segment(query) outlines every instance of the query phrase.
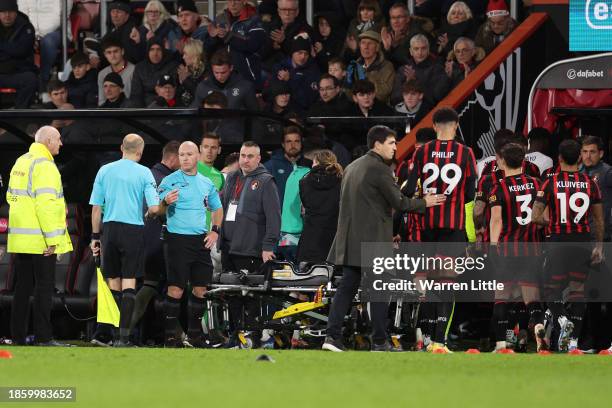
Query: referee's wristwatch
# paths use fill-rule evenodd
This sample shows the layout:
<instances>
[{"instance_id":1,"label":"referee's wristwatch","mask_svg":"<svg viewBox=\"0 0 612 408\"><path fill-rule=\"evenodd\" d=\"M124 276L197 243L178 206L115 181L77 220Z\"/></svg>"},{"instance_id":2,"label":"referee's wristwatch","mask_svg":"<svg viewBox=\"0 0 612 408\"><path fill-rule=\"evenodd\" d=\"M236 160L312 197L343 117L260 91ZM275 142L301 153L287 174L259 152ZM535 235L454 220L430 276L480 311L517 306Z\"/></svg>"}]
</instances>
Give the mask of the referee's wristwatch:
<instances>
[{"instance_id":1,"label":"referee's wristwatch","mask_svg":"<svg viewBox=\"0 0 612 408\"><path fill-rule=\"evenodd\" d=\"M211 230L211 231L217 233L218 235L220 231L220 227L217 225L212 225Z\"/></svg>"}]
</instances>

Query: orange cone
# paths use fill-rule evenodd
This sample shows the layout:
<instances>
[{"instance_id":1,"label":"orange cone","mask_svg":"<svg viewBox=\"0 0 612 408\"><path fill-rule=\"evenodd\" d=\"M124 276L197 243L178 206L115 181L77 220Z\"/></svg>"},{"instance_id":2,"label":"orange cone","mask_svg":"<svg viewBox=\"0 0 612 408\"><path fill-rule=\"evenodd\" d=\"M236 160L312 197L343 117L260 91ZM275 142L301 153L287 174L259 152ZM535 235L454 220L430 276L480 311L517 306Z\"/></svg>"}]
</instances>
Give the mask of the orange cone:
<instances>
[{"instance_id":1,"label":"orange cone","mask_svg":"<svg viewBox=\"0 0 612 408\"><path fill-rule=\"evenodd\" d=\"M480 351L479 350L474 348L471 348L465 351L466 354L480 354Z\"/></svg>"},{"instance_id":2,"label":"orange cone","mask_svg":"<svg viewBox=\"0 0 612 408\"><path fill-rule=\"evenodd\" d=\"M13 358L12 353L11 353L7 350L0 350L0 359L9 359Z\"/></svg>"}]
</instances>

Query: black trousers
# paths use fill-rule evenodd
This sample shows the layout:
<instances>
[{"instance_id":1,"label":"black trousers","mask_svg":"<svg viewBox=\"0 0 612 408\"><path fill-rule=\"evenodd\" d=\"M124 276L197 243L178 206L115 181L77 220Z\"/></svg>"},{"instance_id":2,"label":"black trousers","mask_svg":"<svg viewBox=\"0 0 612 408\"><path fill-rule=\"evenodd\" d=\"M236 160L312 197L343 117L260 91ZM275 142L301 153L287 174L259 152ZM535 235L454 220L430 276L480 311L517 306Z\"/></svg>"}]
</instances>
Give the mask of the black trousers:
<instances>
[{"instance_id":1,"label":"black trousers","mask_svg":"<svg viewBox=\"0 0 612 408\"><path fill-rule=\"evenodd\" d=\"M326 334L337 340L341 338L344 319L350 309L351 304L360 287L361 279L361 271L358 267L343 266L343 274L337 291L333 298L329 315ZM372 327L372 338L374 342L379 343L387 340L386 326L387 326L388 303L378 302L370 302L370 319Z\"/></svg>"},{"instance_id":2,"label":"black trousers","mask_svg":"<svg viewBox=\"0 0 612 408\"><path fill-rule=\"evenodd\" d=\"M51 311L52 307L52 298L54 291L56 255L48 256L29 254L16 254L15 271L17 280L11 308L11 332L13 341L19 344L24 344L28 328L30 307L29 302L30 295L34 294L33 311L33 320L35 341L39 343L47 342L52 339Z\"/></svg>"}]
</instances>

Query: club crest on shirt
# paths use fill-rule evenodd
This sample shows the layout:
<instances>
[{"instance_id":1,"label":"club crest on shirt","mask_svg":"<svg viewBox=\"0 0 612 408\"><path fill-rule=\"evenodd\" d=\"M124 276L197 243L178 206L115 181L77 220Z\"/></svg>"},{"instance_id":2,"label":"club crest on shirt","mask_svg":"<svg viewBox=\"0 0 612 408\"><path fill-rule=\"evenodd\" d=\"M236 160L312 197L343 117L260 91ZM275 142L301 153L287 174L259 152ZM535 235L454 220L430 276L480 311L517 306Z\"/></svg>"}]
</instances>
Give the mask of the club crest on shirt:
<instances>
[{"instance_id":1,"label":"club crest on shirt","mask_svg":"<svg viewBox=\"0 0 612 408\"><path fill-rule=\"evenodd\" d=\"M251 190L256 190L259 186L259 181L257 180L255 180L251 182Z\"/></svg>"},{"instance_id":2,"label":"club crest on shirt","mask_svg":"<svg viewBox=\"0 0 612 408\"><path fill-rule=\"evenodd\" d=\"M240 89L238 88L233 88L232 91L232 96L237 97L235 96L239 96L240 92Z\"/></svg>"}]
</instances>

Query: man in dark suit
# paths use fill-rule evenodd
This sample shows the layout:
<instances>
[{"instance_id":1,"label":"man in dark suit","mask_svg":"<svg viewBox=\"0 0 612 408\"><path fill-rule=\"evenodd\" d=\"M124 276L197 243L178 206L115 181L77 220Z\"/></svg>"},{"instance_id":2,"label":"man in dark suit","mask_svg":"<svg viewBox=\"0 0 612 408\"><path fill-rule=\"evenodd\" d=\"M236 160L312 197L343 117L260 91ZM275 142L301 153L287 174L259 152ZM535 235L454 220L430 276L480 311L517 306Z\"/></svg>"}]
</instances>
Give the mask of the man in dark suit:
<instances>
[{"instance_id":1,"label":"man in dark suit","mask_svg":"<svg viewBox=\"0 0 612 408\"><path fill-rule=\"evenodd\" d=\"M341 340L342 323L359 288L361 279L361 242L391 242L393 233L392 228L392 210L424 213L426 207L443 204L445 195L425 195L423 199L410 199L401 193L388 164L394 157L396 150L396 133L388 127L379 125L371 128L367 135L368 153L348 166L342 182L338 228L327 260L343 268L342 280L332 302L327 327L327 335L322 349L337 352L345 350ZM386 303L373 302L370 309L373 332L372 351L390 351L392 348L387 340L385 323L388 307Z\"/></svg>"}]
</instances>

